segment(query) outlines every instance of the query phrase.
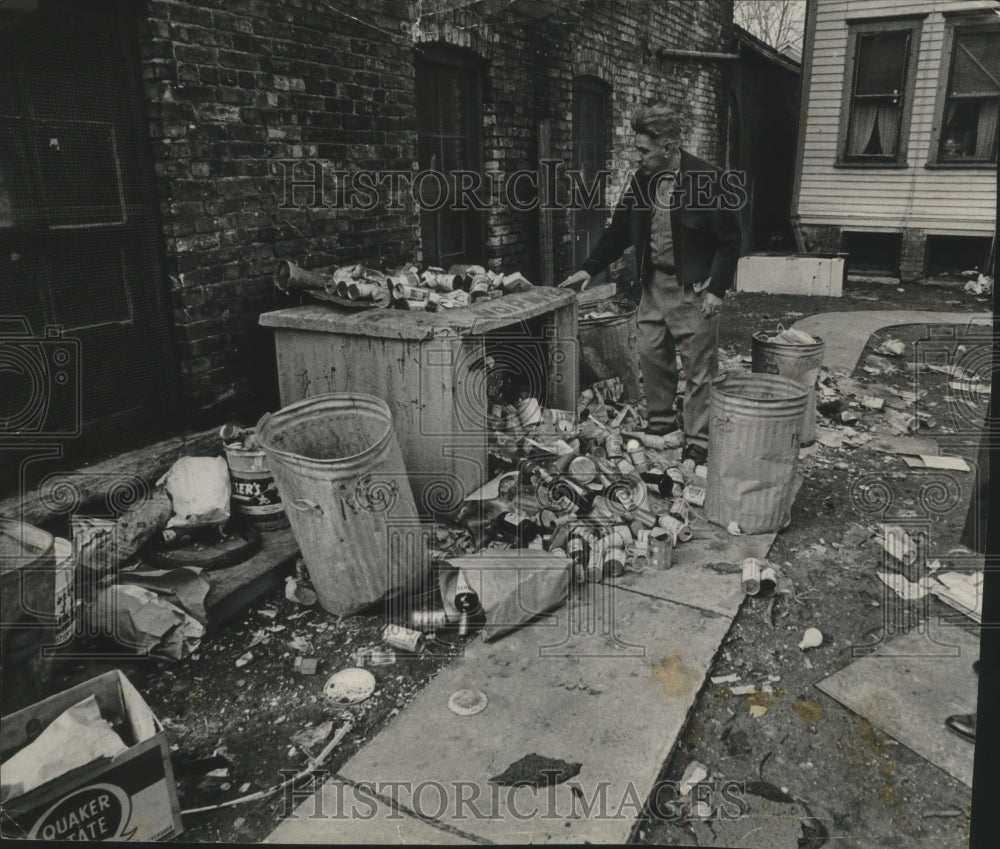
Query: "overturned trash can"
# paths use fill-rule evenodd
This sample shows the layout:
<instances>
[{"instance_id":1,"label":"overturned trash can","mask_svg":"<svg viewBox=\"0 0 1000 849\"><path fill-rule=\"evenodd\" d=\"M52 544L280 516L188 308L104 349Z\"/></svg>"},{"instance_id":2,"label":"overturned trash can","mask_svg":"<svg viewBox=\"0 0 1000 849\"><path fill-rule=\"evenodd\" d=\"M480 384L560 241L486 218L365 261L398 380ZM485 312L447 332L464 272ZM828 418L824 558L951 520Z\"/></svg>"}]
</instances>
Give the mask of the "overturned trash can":
<instances>
[{"instance_id":1,"label":"overturned trash can","mask_svg":"<svg viewBox=\"0 0 1000 849\"><path fill-rule=\"evenodd\" d=\"M704 509L708 520L724 527L735 521L745 534L777 531L787 526L796 489L796 475L804 412L807 402L807 388L796 382L780 376L731 372L718 377L712 384L708 471Z\"/></svg>"},{"instance_id":2,"label":"overturned trash can","mask_svg":"<svg viewBox=\"0 0 1000 849\"><path fill-rule=\"evenodd\" d=\"M588 386L610 378L618 377L623 381L624 401L638 402L640 396L637 323L637 306L629 300L612 298L592 303L581 309L581 316L578 321L578 336L580 347L580 386Z\"/></svg>"},{"instance_id":3,"label":"overturned trash can","mask_svg":"<svg viewBox=\"0 0 1000 849\"><path fill-rule=\"evenodd\" d=\"M769 333L762 331L753 334L751 350L752 372L777 375L796 381L808 389L807 407L804 413L801 445L811 445L815 440L816 416L816 398L815 387L823 360L824 340L794 329L788 330L779 329Z\"/></svg>"},{"instance_id":4,"label":"overturned trash can","mask_svg":"<svg viewBox=\"0 0 1000 849\"><path fill-rule=\"evenodd\" d=\"M414 501L387 403L373 396L338 392L306 398L261 418L256 429L258 442L264 450L311 581L322 607L333 614L347 615L401 593L422 582L426 573L427 553Z\"/></svg>"}]
</instances>

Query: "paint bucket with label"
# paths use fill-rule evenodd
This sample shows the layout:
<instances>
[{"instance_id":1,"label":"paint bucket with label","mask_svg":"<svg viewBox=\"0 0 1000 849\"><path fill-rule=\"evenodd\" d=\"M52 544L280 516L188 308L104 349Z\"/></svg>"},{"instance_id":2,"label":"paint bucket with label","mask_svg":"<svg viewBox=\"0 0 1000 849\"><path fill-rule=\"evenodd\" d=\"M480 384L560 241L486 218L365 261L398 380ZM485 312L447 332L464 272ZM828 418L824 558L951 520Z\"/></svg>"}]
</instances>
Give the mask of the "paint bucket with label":
<instances>
[{"instance_id":1,"label":"paint bucket with label","mask_svg":"<svg viewBox=\"0 0 1000 849\"><path fill-rule=\"evenodd\" d=\"M241 442L224 445L228 463L231 485L231 500L236 512L248 518L258 529L271 530L287 527L288 523L274 477L269 469L265 453L261 450L250 450L240 447Z\"/></svg>"}]
</instances>

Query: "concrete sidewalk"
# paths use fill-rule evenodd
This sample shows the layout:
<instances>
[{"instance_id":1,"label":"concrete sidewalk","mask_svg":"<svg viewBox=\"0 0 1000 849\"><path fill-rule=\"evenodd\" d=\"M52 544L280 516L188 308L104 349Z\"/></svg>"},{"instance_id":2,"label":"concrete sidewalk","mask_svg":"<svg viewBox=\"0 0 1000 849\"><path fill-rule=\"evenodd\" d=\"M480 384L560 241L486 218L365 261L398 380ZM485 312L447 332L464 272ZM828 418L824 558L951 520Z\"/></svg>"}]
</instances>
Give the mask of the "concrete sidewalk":
<instances>
[{"instance_id":1,"label":"concrete sidewalk","mask_svg":"<svg viewBox=\"0 0 1000 849\"><path fill-rule=\"evenodd\" d=\"M375 843L396 840L494 842L626 842L663 766L674 747L721 644L743 600L737 564L747 556L766 557L775 534L732 536L713 526L675 551L676 565L670 571L629 574L616 584L586 584L575 590L568 603L547 618L490 643L475 639L462 656L443 669L393 721L346 764L337 777L353 790L345 797L344 784L331 780L268 837L267 842ZM580 764L579 774L569 782L546 788L499 786L488 781L520 758L532 754ZM456 716L446 707L450 694L465 687L483 691L490 701L486 709L473 717ZM360 791L379 797L363 806L353 795ZM428 827L442 831L437 837L427 834Z\"/></svg>"},{"instance_id":2,"label":"concrete sidewalk","mask_svg":"<svg viewBox=\"0 0 1000 849\"><path fill-rule=\"evenodd\" d=\"M793 327L824 339L824 355L823 364L832 371L849 374L853 371L864 348L872 334L884 328L923 324L988 325L992 324L992 313L965 313L926 311L881 310L877 311L835 312L812 315L795 322Z\"/></svg>"}]
</instances>

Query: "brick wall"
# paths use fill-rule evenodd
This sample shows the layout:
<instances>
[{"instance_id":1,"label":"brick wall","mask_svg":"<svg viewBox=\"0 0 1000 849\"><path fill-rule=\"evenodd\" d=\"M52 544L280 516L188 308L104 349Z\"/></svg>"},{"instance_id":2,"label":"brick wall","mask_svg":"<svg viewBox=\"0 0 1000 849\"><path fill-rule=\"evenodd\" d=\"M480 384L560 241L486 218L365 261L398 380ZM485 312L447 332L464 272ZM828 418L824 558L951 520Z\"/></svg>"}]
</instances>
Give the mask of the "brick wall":
<instances>
[{"instance_id":1,"label":"brick wall","mask_svg":"<svg viewBox=\"0 0 1000 849\"><path fill-rule=\"evenodd\" d=\"M646 0L536 3L543 13L533 20L518 14L523 2L462 4L379 0L148 0L140 10L140 50L179 351L183 394L189 424L214 422L231 415L247 421L277 403L272 335L256 326L259 314L276 306L271 276L277 259L290 258L309 268L363 260L387 265L419 257L419 219L408 193L402 193L403 209L282 208L282 161L321 159L329 170L416 168L413 45L440 42L472 49L488 63L483 102L486 170L536 169L539 122L549 121L553 158L571 160L572 78L586 73L611 85L612 202L635 165L629 119L638 104L656 98L683 105L689 116L688 150L724 165L730 63L660 58L657 49L732 50L732 0L668 3ZM494 206L487 216L488 264L537 275L539 267L539 214ZM553 214L554 274L557 281L572 270L571 213L562 209ZM305 181L316 172L298 170L295 177Z\"/></svg>"}]
</instances>

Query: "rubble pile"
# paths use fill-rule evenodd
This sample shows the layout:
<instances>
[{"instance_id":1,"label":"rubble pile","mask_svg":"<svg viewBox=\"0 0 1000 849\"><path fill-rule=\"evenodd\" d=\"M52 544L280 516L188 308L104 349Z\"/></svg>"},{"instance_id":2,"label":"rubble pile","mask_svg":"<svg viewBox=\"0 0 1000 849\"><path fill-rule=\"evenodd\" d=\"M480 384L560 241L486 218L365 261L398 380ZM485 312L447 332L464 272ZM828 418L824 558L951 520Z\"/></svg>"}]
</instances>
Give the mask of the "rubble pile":
<instances>
[{"instance_id":1,"label":"rubble pile","mask_svg":"<svg viewBox=\"0 0 1000 849\"><path fill-rule=\"evenodd\" d=\"M518 271L507 273L489 270L480 265L456 264L446 269L430 266L422 269L414 263L386 271L359 264L338 267L330 274L307 271L288 261L279 263L275 275L275 287L282 292L298 289L321 300L364 307L389 308L429 312L465 306L478 301L497 298L533 288L531 283Z\"/></svg>"}]
</instances>

